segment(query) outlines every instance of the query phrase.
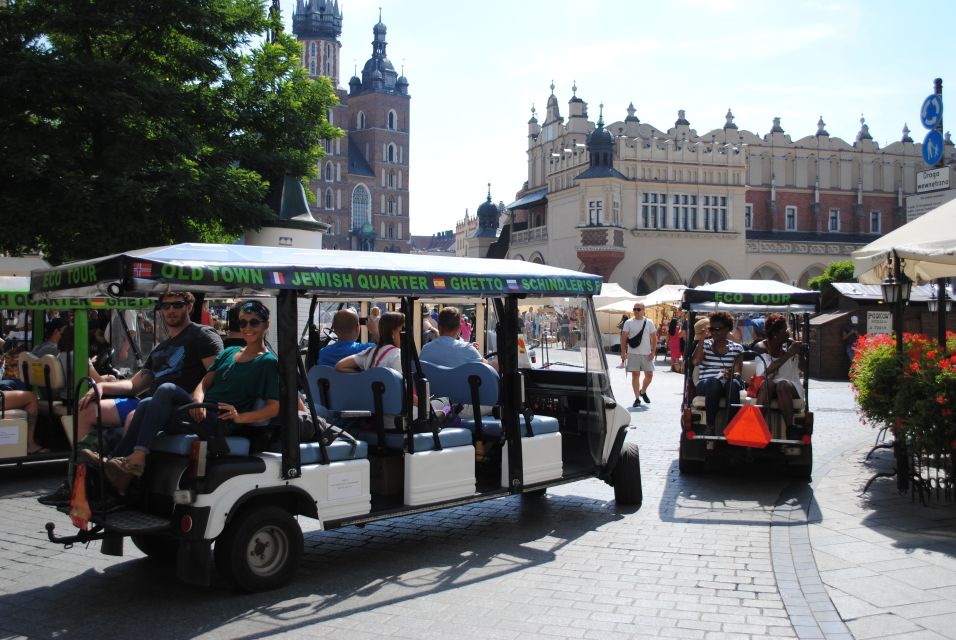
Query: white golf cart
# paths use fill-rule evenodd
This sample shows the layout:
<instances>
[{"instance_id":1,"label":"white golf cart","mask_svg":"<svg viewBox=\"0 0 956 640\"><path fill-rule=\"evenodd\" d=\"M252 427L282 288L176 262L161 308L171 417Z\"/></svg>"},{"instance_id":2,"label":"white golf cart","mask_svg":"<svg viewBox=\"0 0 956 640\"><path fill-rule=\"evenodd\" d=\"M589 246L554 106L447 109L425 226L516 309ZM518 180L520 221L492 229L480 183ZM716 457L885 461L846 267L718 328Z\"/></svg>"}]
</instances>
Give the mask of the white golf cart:
<instances>
[{"instance_id":1,"label":"white golf cart","mask_svg":"<svg viewBox=\"0 0 956 640\"><path fill-rule=\"evenodd\" d=\"M808 363L809 317L819 308L819 292L804 290L770 280L726 280L717 283L684 290L682 308L689 312L688 333L685 350L684 390L681 411L681 431L679 451L679 469L682 474L702 472L709 462L751 462L758 459L772 459L784 465L789 475L809 480L812 470L812 449L813 415L809 408ZM713 425L707 425L704 398L696 393L698 370L690 363L697 339L694 334L695 321L716 311L727 311L739 322L746 318L775 313L787 316L789 326L803 345L799 357L799 367L802 373L802 398L794 399L794 424L789 434L775 399L765 406L758 406L770 436L768 440L749 446L728 441L725 430L729 425L732 411L755 401L742 390L739 397L728 396L720 400L720 407ZM745 389L758 372L759 354L746 349L739 359L740 378Z\"/></svg>"},{"instance_id":2,"label":"white golf cart","mask_svg":"<svg viewBox=\"0 0 956 640\"><path fill-rule=\"evenodd\" d=\"M91 529L60 537L48 523L49 540L66 545L100 539L103 553L120 554L126 536L148 555L174 560L181 580L208 585L214 560L218 572L249 592L277 587L293 579L304 544L296 516L309 516L331 529L517 494L540 494L551 486L597 476L613 485L618 504L640 505L642 498L637 444L625 439L631 415L614 401L591 299L601 288L600 277L524 262L512 261L226 245L189 244L140 250L33 272L30 289L37 298L109 296L155 298L167 290L189 290L221 298L274 297L281 386L280 415L276 423L229 434L226 455L207 455L211 447L194 435L161 435L153 442L143 478L126 508L104 511L92 500ZM407 315L402 341L402 374L384 367L351 374L302 362L298 341L297 301L302 295L359 305L385 303ZM417 359L421 302L464 300L493 306L497 324L497 357L500 373L480 362L450 370ZM554 296L572 297L590 328L575 350L562 355L563 364L524 369L518 365L518 301ZM307 441L300 441L298 394L304 394L306 407L332 424ZM471 409L444 423L428 405L434 395Z\"/></svg>"}]
</instances>

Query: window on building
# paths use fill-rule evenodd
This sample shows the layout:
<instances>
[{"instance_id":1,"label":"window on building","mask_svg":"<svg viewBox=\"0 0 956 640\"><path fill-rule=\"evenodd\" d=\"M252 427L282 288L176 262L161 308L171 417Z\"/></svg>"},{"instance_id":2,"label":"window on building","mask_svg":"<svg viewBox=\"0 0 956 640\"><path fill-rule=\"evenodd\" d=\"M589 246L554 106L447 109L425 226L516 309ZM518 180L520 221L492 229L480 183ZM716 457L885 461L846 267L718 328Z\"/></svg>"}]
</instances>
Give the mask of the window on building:
<instances>
[{"instance_id":1,"label":"window on building","mask_svg":"<svg viewBox=\"0 0 956 640\"><path fill-rule=\"evenodd\" d=\"M395 144L388 144L386 148L386 162L391 163L396 162L397 153Z\"/></svg>"},{"instance_id":2,"label":"window on building","mask_svg":"<svg viewBox=\"0 0 956 640\"><path fill-rule=\"evenodd\" d=\"M370 194L368 190L365 186L360 184L356 186L352 193L351 204L351 229L358 230L371 222L370 215Z\"/></svg>"},{"instance_id":3,"label":"window on building","mask_svg":"<svg viewBox=\"0 0 956 640\"><path fill-rule=\"evenodd\" d=\"M334 173L333 166L331 162L327 162L325 168L325 181L329 182L333 181Z\"/></svg>"},{"instance_id":4,"label":"window on building","mask_svg":"<svg viewBox=\"0 0 956 640\"><path fill-rule=\"evenodd\" d=\"M325 208L330 210L334 208L333 193L331 189L327 189L325 195Z\"/></svg>"},{"instance_id":5,"label":"window on building","mask_svg":"<svg viewBox=\"0 0 956 640\"><path fill-rule=\"evenodd\" d=\"M325 76L332 76L332 52L330 44L326 44L325 53Z\"/></svg>"},{"instance_id":6,"label":"window on building","mask_svg":"<svg viewBox=\"0 0 956 640\"><path fill-rule=\"evenodd\" d=\"M389 239L394 239L395 237L395 230L394 225L390 224L387 227L386 233L386 237Z\"/></svg>"},{"instance_id":7,"label":"window on building","mask_svg":"<svg viewBox=\"0 0 956 640\"><path fill-rule=\"evenodd\" d=\"M311 42L309 50L310 51L309 62L309 69L310 75L317 75L317 46L316 42Z\"/></svg>"},{"instance_id":8,"label":"window on building","mask_svg":"<svg viewBox=\"0 0 956 640\"><path fill-rule=\"evenodd\" d=\"M840 210L837 208L831 208L829 211L828 226L828 230L832 232L836 232L840 231Z\"/></svg>"},{"instance_id":9,"label":"window on building","mask_svg":"<svg viewBox=\"0 0 956 640\"><path fill-rule=\"evenodd\" d=\"M359 111L357 118L357 129L366 129L366 117L364 111Z\"/></svg>"},{"instance_id":10,"label":"window on building","mask_svg":"<svg viewBox=\"0 0 956 640\"><path fill-rule=\"evenodd\" d=\"M870 212L870 233L877 234L881 233L881 212L878 210L874 210Z\"/></svg>"},{"instance_id":11,"label":"window on building","mask_svg":"<svg viewBox=\"0 0 956 640\"><path fill-rule=\"evenodd\" d=\"M391 170L388 174L387 184L388 188L395 188L396 182L395 176L395 172Z\"/></svg>"},{"instance_id":12,"label":"window on building","mask_svg":"<svg viewBox=\"0 0 956 640\"><path fill-rule=\"evenodd\" d=\"M604 221L603 200L597 200L595 201L589 201L588 206L588 225L603 225Z\"/></svg>"},{"instance_id":13,"label":"window on building","mask_svg":"<svg viewBox=\"0 0 956 640\"><path fill-rule=\"evenodd\" d=\"M797 231L797 207L793 206L787 206L785 209L785 230L790 231Z\"/></svg>"},{"instance_id":14,"label":"window on building","mask_svg":"<svg viewBox=\"0 0 956 640\"><path fill-rule=\"evenodd\" d=\"M390 110L387 115L387 128L390 130L397 130L397 115L394 110Z\"/></svg>"},{"instance_id":15,"label":"window on building","mask_svg":"<svg viewBox=\"0 0 956 640\"><path fill-rule=\"evenodd\" d=\"M745 229L749 230L753 228L753 204L745 204L744 223Z\"/></svg>"},{"instance_id":16,"label":"window on building","mask_svg":"<svg viewBox=\"0 0 956 640\"><path fill-rule=\"evenodd\" d=\"M395 202L393 198L389 198L386 203L386 213L389 215L395 215L396 211L395 210Z\"/></svg>"}]
</instances>

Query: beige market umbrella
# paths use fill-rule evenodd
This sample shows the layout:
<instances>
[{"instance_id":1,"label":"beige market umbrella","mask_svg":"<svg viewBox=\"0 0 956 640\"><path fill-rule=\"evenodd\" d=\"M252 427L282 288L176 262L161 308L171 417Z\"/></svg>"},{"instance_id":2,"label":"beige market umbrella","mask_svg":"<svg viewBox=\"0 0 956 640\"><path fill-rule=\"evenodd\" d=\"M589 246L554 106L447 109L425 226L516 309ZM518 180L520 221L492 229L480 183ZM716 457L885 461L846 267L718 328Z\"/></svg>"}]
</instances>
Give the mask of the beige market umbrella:
<instances>
[{"instance_id":1,"label":"beige market umbrella","mask_svg":"<svg viewBox=\"0 0 956 640\"><path fill-rule=\"evenodd\" d=\"M879 284L888 273L887 266L894 252L901 259L904 273L913 281L926 282L939 278L956 277L956 200L951 200L852 253L857 279L864 284Z\"/></svg>"}]
</instances>

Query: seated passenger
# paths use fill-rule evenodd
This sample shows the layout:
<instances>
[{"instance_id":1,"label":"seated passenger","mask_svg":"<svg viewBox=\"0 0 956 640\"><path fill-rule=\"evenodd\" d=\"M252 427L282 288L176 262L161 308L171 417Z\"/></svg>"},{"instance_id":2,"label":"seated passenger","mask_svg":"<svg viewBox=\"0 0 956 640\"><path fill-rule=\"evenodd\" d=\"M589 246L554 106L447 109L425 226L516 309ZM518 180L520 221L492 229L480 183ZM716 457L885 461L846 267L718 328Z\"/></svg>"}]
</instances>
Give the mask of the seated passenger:
<instances>
[{"instance_id":1,"label":"seated passenger","mask_svg":"<svg viewBox=\"0 0 956 640\"><path fill-rule=\"evenodd\" d=\"M801 342L789 341L790 333L784 316L779 314L769 314L765 321L766 339L761 343L762 352L758 359L757 375L763 375L765 379L758 392L758 404L765 405L769 400L776 399L788 434L788 439L794 439L793 426L794 398L803 398L803 389L797 357L801 349Z\"/></svg>"},{"instance_id":2,"label":"seated passenger","mask_svg":"<svg viewBox=\"0 0 956 640\"><path fill-rule=\"evenodd\" d=\"M231 306L227 313L227 333L223 340L223 348L234 346L244 347L246 343L239 326L240 302Z\"/></svg>"},{"instance_id":3,"label":"seated passenger","mask_svg":"<svg viewBox=\"0 0 956 640\"><path fill-rule=\"evenodd\" d=\"M728 337L733 328L734 322L732 317L728 312L719 311L710 314L708 329L711 337L698 341L692 357L693 364L699 368L697 395L705 397L705 409L708 433L715 432L715 422L720 400L729 394L733 402L738 402L742 384L740 380L741 363L736 357L743 352L743 347ZM728 416L728 421L736 412L736 408L731 407Z\"/></svg>"},{"instance_id":4,"label":"seated passenger","mask_svg":"<svg viewBox=\"0 0 956 640\"><path fill-rule=\"evenodd\" d=\"M333 367L342 359L361 352L375 345L372 343L364 343L356 342L360 329L359 315L352 309L341 309L334 315L331 327L336 336L336 340L323 348L319 353L318 364Z\"/></svg>"},{"instance_id":5,"label":"seated passenger","mask_svg":"<svg viewBox=\"0 0 956 640\"><path fill-rule=\"evenodd\" d=\"M31 455L51 452L35 441L35 430L38 412L38 398L32 391L20 390L2 390L0 394L3 398L3 410L21 409L27 413L28 435L27 453Z\"/></svg>"},{"instance_id":6,"label":"seated passenger","mask_svg":"<svg viewBox=\"0 0 956 640\"><path fill-rule=\"evenodd\" d=\"M44 342L31 349L31 353L39 357L46 355L53 355L55 356L59 354L59 342L68 324L67 320L57 317L47 321L44 328Z\"/></svg>"},{"instance_id":7,"label":"seated passenger","mask_svg":"<svg viewBox=\"0 0 956 640\"><path fill-rule=\"evenodd\" d=\"M265 347L265 337L269 324L269 310L258 301L242 303L239 319L239 327L246 341L246 347L229 347L221 352L191 395L175 384L165 383L158 388L152 397L141 401L137 407L128 430L114 452L114 457L105 463L107 476L120 494L124 493L132 478L143 475L147 453L154 438L159 431L170 433L197 433L206 438L216 434L216 420L233 424L253 423L275 417L279 411L279 379L277 358ZM176 408L191 402L214 402L218 404L218 418L209 415L201 408L191 410L189 414L195 424L186 430L181 426ZM265 405L257 410L252 407L259 398L265 400Z\"/></svg>"},{"instance_id":8,"label":"seated passenger","mask_svg":"<svg viewBox=\"0 0 956 640\"><path fill-rule=\"evenodd\" d=\"M438 337L422 347L420 354L420 359L435 364L451 368L470 362L482 362L498 369L497 362L491 363L481 356L477 343L469 343L458 339L462 321L462 317L458 308L452 306L448 306L443 308L439 314L438 323Z\"/></svg>"},{"instance_id":9,"label":"seated passenger","mask_svg":"<svg viewBox=\"0 0 956 640\"><path fill-rule=\"evenodd\" d=\"M377 344L369 347L360 353L348 356L338 361L335 365L335 370L349 372L363 371L375 367L387 367L402 373L401 358L401 332L405 325L405 318L403 313L397 312L384 312L379 319L379 340ZM324 353L328 346L321 351Z\"/></svg>"}]
</instances>

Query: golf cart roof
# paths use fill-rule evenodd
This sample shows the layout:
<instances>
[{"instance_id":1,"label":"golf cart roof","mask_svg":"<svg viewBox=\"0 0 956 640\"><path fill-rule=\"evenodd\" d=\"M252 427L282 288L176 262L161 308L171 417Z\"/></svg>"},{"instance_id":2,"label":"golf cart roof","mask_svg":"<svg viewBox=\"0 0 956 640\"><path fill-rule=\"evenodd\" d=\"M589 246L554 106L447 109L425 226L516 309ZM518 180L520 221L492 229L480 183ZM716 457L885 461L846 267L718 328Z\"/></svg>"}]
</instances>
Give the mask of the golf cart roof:
<instances>
[{"instance_id":1,"label":"golf cart roof","mask_svg":"<svg viewBox=\"0 0 956 640\"><path fill-rule=\"evenodd\" d=\"M510 294L530 296L587 296L600 294L602 280L599 276L522 261L296 248L214 244L181 244L135 250L104 257L31 271L30 292L38 298L113 296L157 297L166 290L195 290L223 296L240 297L275 294L276 290L294 289L329 297L353 299L371 296L403 295L472 297Z\"/></svg>"},{"instance_id":2,"label":"golf cart roof","mask_svg":"<svg viewBox=\"0 0 956 640\"><path fill-rule=\"evenodd\" d=\"M728 311L734 313L759 312L816 312L819 306L819 292L804 290L772 280L735 280L732 279L684 290L682 308L698 312Z\"/></svg>"}]
</instances>

